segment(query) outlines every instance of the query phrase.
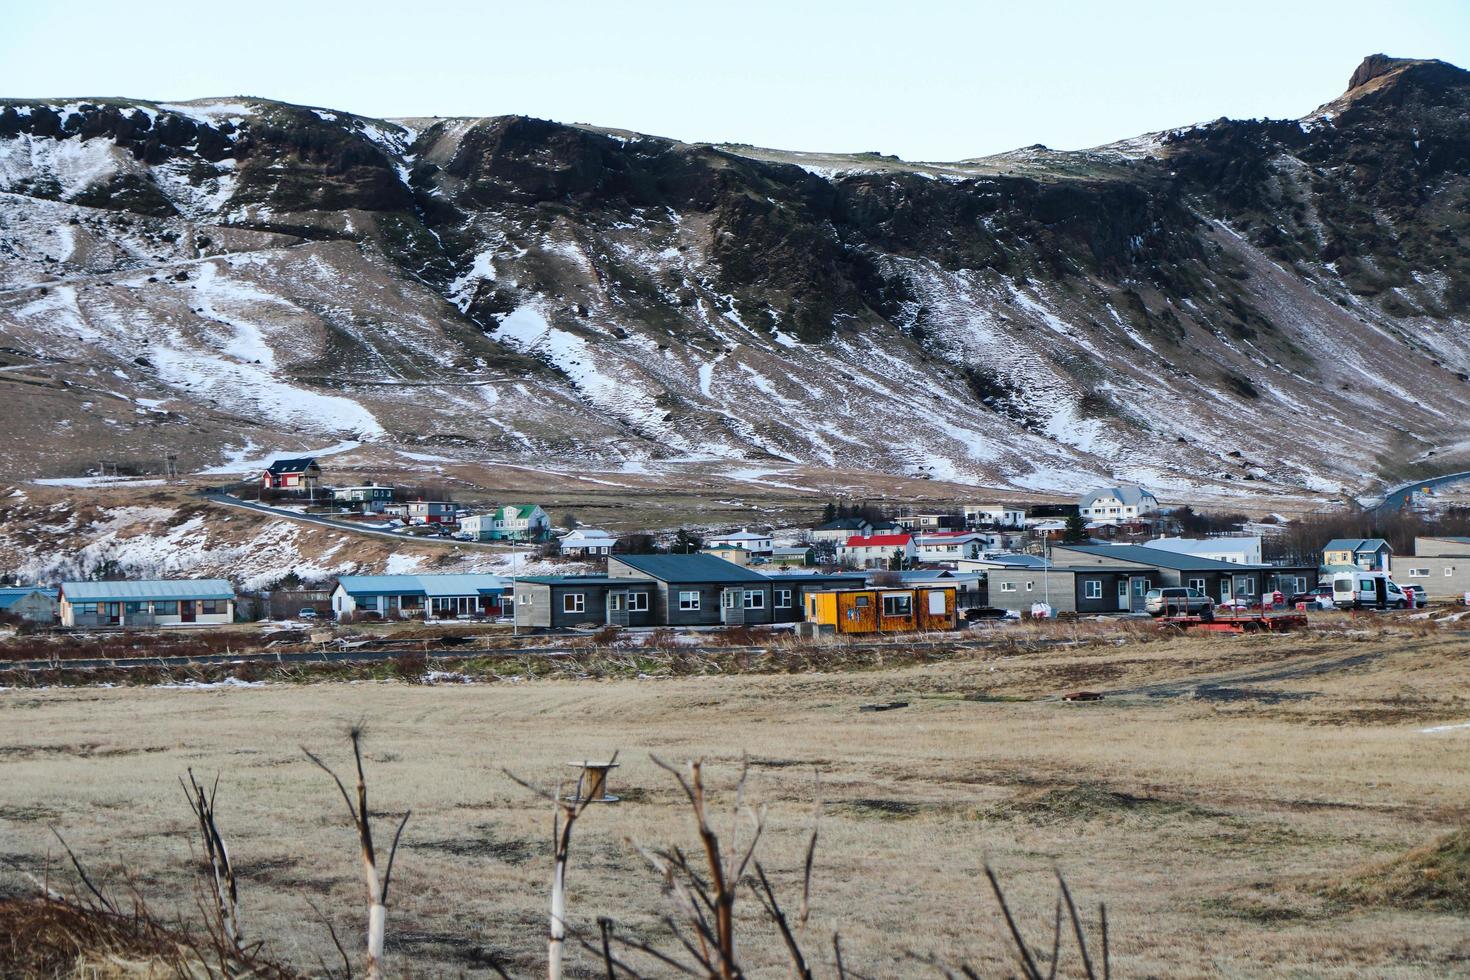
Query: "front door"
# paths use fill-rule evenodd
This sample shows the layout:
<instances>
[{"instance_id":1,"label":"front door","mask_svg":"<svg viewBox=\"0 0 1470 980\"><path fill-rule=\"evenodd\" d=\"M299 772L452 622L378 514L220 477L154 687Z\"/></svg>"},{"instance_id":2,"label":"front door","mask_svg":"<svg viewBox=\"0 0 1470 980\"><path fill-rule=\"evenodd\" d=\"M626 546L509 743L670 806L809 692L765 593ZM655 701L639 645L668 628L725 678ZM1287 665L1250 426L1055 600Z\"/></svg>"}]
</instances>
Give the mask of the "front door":
<instances>
[{"instance_id":1,"label":"front door","mask_svg":"<svg viewBox=\"0 0 1470 980\"><path fill-rule=\"evenodd\" d=\"M607 625L625 626L629 625L629 614L627 606L627 593L620 591L610 591L607 595L607 610L606 621Z\"/></svg>"},{"instance_id":2,"label":"front door","mask_svg":"<svg viewBox=\"0 0 1470 980\"><path fill-rule=\"evenodd\" d=\"M721 622L726 625L744 625L743 589L726 589L722 591L721 606Z\"/></svg>"},{"instance_id":3,"label":"front door","mask_svg":"<svg viewBox=\"0 0 1470 980\"><path fill-rule=\"evenodd\" d=\"M192 623L196 621L196 603L192 600L180 600L180 618L182 623Z\"/></svg>"}]
</instances>

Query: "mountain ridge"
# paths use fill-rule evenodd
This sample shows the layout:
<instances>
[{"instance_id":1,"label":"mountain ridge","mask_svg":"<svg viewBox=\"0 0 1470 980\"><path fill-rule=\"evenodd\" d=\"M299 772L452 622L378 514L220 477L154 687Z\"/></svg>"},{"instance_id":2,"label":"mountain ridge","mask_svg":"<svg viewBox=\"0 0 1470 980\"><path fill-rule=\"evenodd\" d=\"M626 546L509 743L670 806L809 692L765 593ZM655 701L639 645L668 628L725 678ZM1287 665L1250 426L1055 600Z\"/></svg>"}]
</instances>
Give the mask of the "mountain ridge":
<instances>
[{"instance_id":1,"label":"mountain ridge","mask_svg":"<svg viewBox=\"0 0 1470 980\"><path fill-rule=\"evenodd\" d=\"M33 415L39 432L64 420L89 430L77 449L11 450L12 462L49 471L95 458L99 437L143 458L168 443L203 466L248 439L300 444L348 435L470 452L631 459L676 455L826 461L1042 490L1122 477L1178 487L1256 483L1252 490L1339 492L1464 453L1467 398L1466 125L1456 106L1468 74L1441 62L1369 56L1348 93L1300 121L1216 121L1075 152L1034 147L948 164L690 143L520 117L384 120L259 100L0 102L0 247L8 262L0 293L0 341L24 355L42 354L80 324L118 367L116 414L98 427L63 407L105 373L76 355L30 371L52 386ZM1402 423L1406 436L1334 418L1330 408L1344 399ZM1329 410L1313 446L1292 431L1315 403ZM73 243L63 256L30 221Z\"/></svg>"}]
</instances>

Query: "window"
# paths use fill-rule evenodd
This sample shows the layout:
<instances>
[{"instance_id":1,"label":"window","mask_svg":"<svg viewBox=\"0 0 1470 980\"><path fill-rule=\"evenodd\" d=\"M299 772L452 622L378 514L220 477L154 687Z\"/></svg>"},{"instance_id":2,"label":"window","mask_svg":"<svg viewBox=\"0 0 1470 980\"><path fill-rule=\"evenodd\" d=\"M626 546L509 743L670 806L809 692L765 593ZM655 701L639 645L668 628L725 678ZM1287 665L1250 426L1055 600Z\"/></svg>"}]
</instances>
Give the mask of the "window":
<instances>
[{"instance_id":1,"label":"window","mask_svg":"<svg viewBox=\"0 0 1470 980\"><path fill-rule=\"evenodd\" d=\"M854 604L856 607L865 608L870 605L870 597L866 595L860 595L855 597Z\"/></svg>"},{"instance_id":2,"label":"window","mask_svg":"<svg viewBox=\"0 0 1470 980\"><path fill-rule=\"evenodd\" d=\"M633 592L628 594L627 601L627 607L630 612L640 612L647 611L649 607L648 602L648 593L644 592Z\"/></svg>"},{"instance_id":3,"label":"window","mask_svg":"<svg viewBox=\"0 0 1470 980\"><path fill-rule=\"evenodd\" d=\"M581 593L568 593L563 595L564 603L564 612L569 613L580 613L585 611L585 594Z\"/></svg>"},{"instance_id":4,"label":"window","mask_svg":"<svg viewBox=\"0 0 1470 980\"><path fill-rule=\"evenodd\" d=\"M792 606L792 589L776 589L774 595L774 604L775 608L786 609Z\"/></svg>"},{"instance_id":5,"label":"window","mask_svg":"<svg viewBox=\"0 0 1470 980\"><path fill-rule=\"evenodd\" d=\"M908 594L887 594L882 597L882 612L885 617L892 617L897 616L906 617L912 615L912 596Z\"/></svg>"},{"instance_id":6,"label":"window","mask_svg":"<svg viewBox=\"0 0 1470 980\"><path fill-rule=\"evenodd\" d=\"M125 604L125 611L127 615L136 615L144 613L146 604L140 601L130 601Z\"/></svg>"},{"instance_id":7,"label":"window","mask_svg":"<svg viewBox=\"0 0 1470 980\"><path fill-rule=\"evenodd\" d=\"M224 613L224 602L217 600L201 600L199 611L201 615L215 615Z\"/></svg>"},{"instance_id":8,"label":"window","mask_svg":"<svg viewBox=\"0 0 1470 980\"><path fill-rule=\"evenodd\" d=\"M1001 584L1001 588L1000 591L1005 592L1016 592L1016 584L1012 582L1006 582Z\"/></svg>"},{"instance_id":9,"label":"window","mask_svg":"<svg viewBox=\"0 0 1470 980\"><path fill-rule=\"evenodd\" d=\"M1089 599L1101 599L1103 591L1102 580L1085 580L1084 585L1084 598Z\"/></svg>"},{"instance_id":10,"label":"window","mask_svg":"<svg viewBox=\"0 0 1470 980\"><path fill-rule=\"evenodd\" d=\"M1033 581L1026 581L1026 591L1030 592L1034 590L1035 583L1033 579Z\"/></svg>"},{"instance_id":11,"label":"window","mask_svg":"<svg viewBox=\"0 0 1470 980\"><path fill-rule=\"evenodd\" d=\"M1420 578L1429 577L1430 571L1426 568L1411 568L1409 572L1409 577L1414 578Z\"/></svg>"},{"instance_id":12,"label":"window","mask_svg":"<svg viewBox=\"0 0 1470 980\"><path fill-rule=\"evenodd\" d=\"M534 603L532 603L533 593L521 593L516 600L516 601L525 606L530 606Z\"/></svg>"},{"instance_id":13,"label":"window","mask_svg":"<svg viewBox=\"0 0 1470 980\"><path fill-rule=\"evenodd\" d=\"M697 591L681 591L679 594L679 609L682 611L696 611L700 609L700 593Z\"/></svg>"},{"instance_id":14,"label":"window","mask_svg":"<svg viewBox=\"0 0 1470 980\"><path fill-rule=\"evenodd\" d=\"M1455 570L1454 566L1446 566L1444 570L1444 574L1446 577L1450 577L1454 575Z\"/></svg>"},{"instance_id":15,"label":"window","mask_svg":"<svg viewBox=\"0 0 1470 980\"><path fill-rule=\"evenodd\" d=\"M1119 579L1117 590L1118 596L1120 600L1127 598L1128 592L1128 584L1126 579Z\"/></svg>"},{"instance_id":16,"label":"window","mask_svg":"<svg viewBox=\"0 0 1470 980\"><path fill-rule=\"evenodd\" d=\"M764 592L760 590L746 590L743 594L743 608L748 609L761 609L765 608L764 600L765 596Z\"/></svg>"},{"instance_id":17,"label":"window","mask_svg":"<svg viewBox=\"0 0 1470 980\"><path fill-rule=\"evenodd\" d=\"M1187 583L1187 587L1201 593L1206 592L1206 579L1202 578L1190 578Z\"/></svg>"},{"instance_id":18,"label":"window","mask_svg":"<svg viewBox=\"0 0 1470 980\"><path fill-rule=\"evenodd\" d=\"M156 601L153 604L154 615L165 616L173 616L178 615L178 601L174 600Z\"/></svg>"}]
</instances>

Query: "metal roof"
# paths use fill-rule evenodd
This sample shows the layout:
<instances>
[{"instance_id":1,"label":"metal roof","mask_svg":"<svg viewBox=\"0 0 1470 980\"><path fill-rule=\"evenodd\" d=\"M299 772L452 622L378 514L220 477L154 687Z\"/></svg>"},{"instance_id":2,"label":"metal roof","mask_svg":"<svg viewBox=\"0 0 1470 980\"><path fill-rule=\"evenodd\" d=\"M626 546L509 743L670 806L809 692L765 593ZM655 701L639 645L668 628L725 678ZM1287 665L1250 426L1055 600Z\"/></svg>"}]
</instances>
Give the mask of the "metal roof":
<instances>
[{"instance_id":1,"label":"metal roof","mask_svg":"<svg viewBox=\"0 0 1470 980\"><path fill-rule=\"evenodd\" d=\"M1056 547L1053 552L1065 550L1098 557L1183 571L1227 571L1231 572L1254 571L1269 566L1227 562L1136 545L1066 545Z\"/></svg>"},{"instance_id":2,"label":"metal roof","mask_svg":"<svg viewBox=\"0 0 1470 980\"><path fill-rule=\"evenodd\" d=\"M517 583L527 583L552 586L561 585L603 585L620 587L629 586L650 586L654 585L653 580L630 577L612 577L604 575L553 575L549 576L529 576L516 578Z\"/></svg>"},{"instance_id":3,"label":"metal roof","mask_svg":"<svg viewBox=\"0 0 1470 980\"><path fill-rule=\"evenodd\" d=\"M235 596L234 588L228 581L221 579L185 580L109 581L97 582L63 582L60 588L61 593L69 602L168 600L233 600Z\"/></svg>"},{"instance_id":4,"label":"metal roof","mask_svg":"<svg viewBox=\"0 0 1470 980\"><path fill-rule=\"evenodd\" d=\"M692 554L688 555L617 555L611 559L654 579L668 583L731 583L764 582L767 577L714 555Z\"/></svg>"},{"instance_id":5,"label":"metal roof","mask_svg":"<svg viewBox=\"0 0 1470 980\"><path fill-rule=\"evenodd\" d=\"M1349 550L1355 552L1367 550L1375 551L1388 545L1385 539L1380 538L1332 539L1323 547L1323 551L1330 551Z\"/></svg>"},{"instance_id":6,"label":"metal roof","mask_svg":"<svg viewBox=\"0 0 1470 980\"><path fill-rule=\"evenodd\" d=\"M6 587L0 589L0 610L8 608L27 596L39 593L54 601L59 593L56 589L39 587Z\"/></svg>"},{"instance_id":7,"label":"metal roof","mask_svg":"<svg viewBox=\"0 0 1470 980\"><path fill-rule=\"evenodd\" d=\"M340 576L339 585L350 595L422 595L426 597L448 597L471 596L503 591L509 581L508 577L486 574L428 574L424 575L394 575Z\"/></svg>"},{"instance_id":8,"label":"metal roof","mask_svg":"<svg viewBox=\"0 0 1470 980\"><path fill-rule=\"evenodd\" d=\"M1079 507L1091 507L1096 500L1106 495L1114 497L1124 506L1141 506L1145 498L1152 498L1157 504L1157 498L1149 491L1141 486L1133 485L1121 485L1095 490L1083 497Z\"/></svg>"},{"instance_id":9,"label":"metal roof","mask_svg":"<svg viewBox=\"0 0 1470 980\"><path fill-rule=\"evenodd\" d=\"M910 534L889 534L887 535L855 536L850 537L845 544L846 547L882 547L891 546L900 547L911 542L912 538Z\"/></svg>"},{"instance_id":10,"label":"metal roof","mask_svg":"<svg viewBox=\"0 0 1470 980\"><path fill-rule=\"evenodd\" d=\"M272 461L267 471L273 474L294 473L303 472L316 463L314 456L300 458L278 459Z\"/></svg>"}]
</instances>

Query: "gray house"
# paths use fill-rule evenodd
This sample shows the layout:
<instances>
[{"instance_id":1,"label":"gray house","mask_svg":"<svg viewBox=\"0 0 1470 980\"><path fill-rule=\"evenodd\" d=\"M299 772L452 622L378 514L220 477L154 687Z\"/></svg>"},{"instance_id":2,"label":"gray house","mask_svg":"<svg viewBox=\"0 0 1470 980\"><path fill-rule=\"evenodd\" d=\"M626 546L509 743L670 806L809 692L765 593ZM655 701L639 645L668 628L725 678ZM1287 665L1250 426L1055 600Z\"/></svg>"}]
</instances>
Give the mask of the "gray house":
<instances>
[{"instance_id":1,"label":"gray house","mask_svg":"<svg viewBox=\"0 0 1470 980\"><path fill-rule=\"evenodd\" d=\"M653 612L657 624L672 626L755 625L802 621L805 591L831 588L835 584L861 584L862 576L792 574L788 575L765 575L711 555L697 554L689 555L615 555L608 559L608 574L612 579L645 578L654 581Z\"/></svg>"},{"instance_id":2,"label":"gray house","mask_svg":"<svg viewBox=\"0 0 1470 980\"><path fill-rule=\"evenodd\" d=\"M582 576L541 576L517 578L515 582L514 614L517 627L555 630L588 625L647 626L660 623L652 611L656 585L651 579L630 576L616 579L603 575Z\"/></svg>"},{"instance_id":3,"label":"gray house","mask_svg":"<svg viewBox=\"0 0 1470 980\"><path fill-rule=\"evenodd\" d=\"M993 608L1026 613L1036 603L1046 603L1057 613L1099 614L1129 611L1131 582L1139 573L1138 569L1121 564L1061 565L1042 563L1038 565L1012 565L988 570L988 603Z\"/></svg>"},{"instance_id":4,"label":"gray house","mask_svg":"<svg viewBox=\"0 0 1470 980\"><path fill-rule=\"evenodd\" d=\"M1141 611L1145 594L1152 588L1171 587L1193 588L1220 602L1238 596L1258 596L1267 591L1278 590L1288 595L1311 587L1316 581L1316 568L1239 564L1134 545L1056 545L1051 550L1052 560L1060 565L1078 568L1097 566L1121 567L1129 570L1126 585L1118 585L1114 609Z\"/></svg>"},{"instance_id":5,"label":"gray house","mask_svg":"<svg viewBox=\"0 0 1470 980\"><path fill-rule=\"evenodd\" d=\"M1401 584L1422 586L1430 598L1459 598L1470 591L1470 537L1441 536L1437 537L1415 537L1415 556L1400 556L1400 571L1395 573L1395 580Z\"/></svg>"}]
</instances>

